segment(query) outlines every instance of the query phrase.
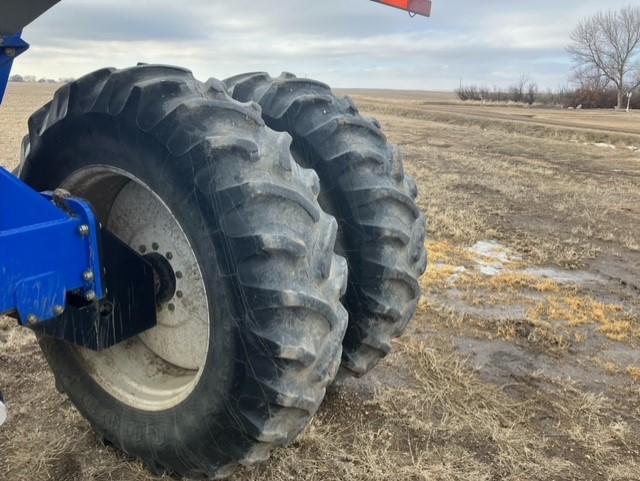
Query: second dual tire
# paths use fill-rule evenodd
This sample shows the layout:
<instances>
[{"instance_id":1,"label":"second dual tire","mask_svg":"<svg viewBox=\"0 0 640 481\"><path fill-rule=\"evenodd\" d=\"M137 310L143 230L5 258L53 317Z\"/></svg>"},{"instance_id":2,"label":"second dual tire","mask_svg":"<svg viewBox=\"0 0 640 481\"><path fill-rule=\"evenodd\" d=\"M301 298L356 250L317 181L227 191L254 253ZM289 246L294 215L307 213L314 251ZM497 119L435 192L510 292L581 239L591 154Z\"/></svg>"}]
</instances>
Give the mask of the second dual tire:
<instances>
[{"instance_id":1,"label":"second dual tire","mask_svg":"<svg viewBox=\"0 0 640 481\"><path fill-rule=\"evenodd\" d=\"M388 142L377 121L362 117L349 97L337 98L327 85L313 80L301 79L286 73L274 79L265 73L247 73L224 80L232 97L243 102L253 101L261 105L264 122L274 130L288 133L293 137L292 150L294 158L301 166L314 168L321 180L320 203L324 210L336 217L339 227L336 252L348 259L349 279L346 297L343 301L349 313L349 324L343 344L343 357L340 375L360 376L371 370L391 350L391 340L402 334L416 310L421 291L418 277L426 270L427 256L424 244L426 233L426 220L416 205L417 189L414 179L405 174L400 150Z\"/></svg>"}]
</instances>

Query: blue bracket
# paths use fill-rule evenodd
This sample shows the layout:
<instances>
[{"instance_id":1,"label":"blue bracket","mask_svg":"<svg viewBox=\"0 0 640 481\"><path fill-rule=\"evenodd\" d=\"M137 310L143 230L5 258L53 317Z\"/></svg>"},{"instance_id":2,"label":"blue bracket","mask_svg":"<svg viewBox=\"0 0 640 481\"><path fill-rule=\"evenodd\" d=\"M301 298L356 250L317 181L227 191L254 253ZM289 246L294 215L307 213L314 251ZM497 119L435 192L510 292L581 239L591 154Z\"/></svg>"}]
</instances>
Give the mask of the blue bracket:
<instances>
[{"instance_id":1,"label":"blue bracket","mask_svg":"<svg viewBox=\"0 0 640 481\"><path fill-rule=\"evenodd\" d=\"M29 44L22 40L20 31L16 34L11 36L0 36L0 103L2 102L11 71L12 64L14 59L29 48Z\"/></svg>"},{"instance_id":2,"label":"blue bracket","mask_svg":"<svg viewBox=\"0 0 640 481\"><path fill-rule=\"evenodd\" d=\"M3 168L0 169L0 314L17 311L21 324L32 326L62 314L66 307L66 296L69 291L91 301L103 298L104 292L100 262L99 225L90 205L85 201L67 196L60 192L38 194Z\"/></svg>"}]
</instances>

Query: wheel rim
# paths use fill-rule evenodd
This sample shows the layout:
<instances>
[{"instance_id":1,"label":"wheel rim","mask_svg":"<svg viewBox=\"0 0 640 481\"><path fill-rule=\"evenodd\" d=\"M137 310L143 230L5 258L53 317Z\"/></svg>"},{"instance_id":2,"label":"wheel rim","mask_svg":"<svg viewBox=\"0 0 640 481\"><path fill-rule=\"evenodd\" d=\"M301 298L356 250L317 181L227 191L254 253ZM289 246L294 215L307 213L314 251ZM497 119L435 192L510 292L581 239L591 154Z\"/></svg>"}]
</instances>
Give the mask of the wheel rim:
<instances>
[{"instance_id":1,"label":"wheel rim","mask_svg":"<svg viewBox=\"0 0 640 481\"><path fill-rule=\"evenodd\" d=\"M152 411L168 409L182 402L195 388L205 366L209 344L209 309L203 277L192 247L184 231L167 205L148 186L131 174L111 166L93 166L76 172L66 179L61 187L91 202L104 226L133 249L146 256L154 256L151 265L158 265L158 257L167 268L161 270L163 276L173 275L174 284L169 290L165 289L157 307L157 326L135 337L110 348L98 352L79 347L74 348L81 364L97 383L110 394L131 407Z\"/></svg>"}]
</instances>

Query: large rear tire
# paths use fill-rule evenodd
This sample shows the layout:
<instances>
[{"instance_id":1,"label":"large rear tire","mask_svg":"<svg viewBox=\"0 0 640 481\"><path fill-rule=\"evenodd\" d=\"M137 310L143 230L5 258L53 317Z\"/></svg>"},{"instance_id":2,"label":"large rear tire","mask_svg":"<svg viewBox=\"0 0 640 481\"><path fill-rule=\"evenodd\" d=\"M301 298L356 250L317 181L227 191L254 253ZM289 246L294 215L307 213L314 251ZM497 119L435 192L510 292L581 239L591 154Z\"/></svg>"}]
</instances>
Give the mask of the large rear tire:
<instances>
[{"instance_id":1,"label":"large rear tire","mask_svg":"<svg viewBox=\"0 0 640 481\"><path fill-rule=\"evenodd\" d=\"M190 477L228 475L239 464L251 464L266 459L272 446L289 443L311 421L338 369L347 315L339 300L346 287L346 261L332 252L337 230L336 220L322 211L317 202L320 181L312 170L300 168L289 155L290 137L266 128L255 105L232 101L218 80L200 84L187 70L150 65L121 70L101 69L59 89L51 102L31 116L20 177L38 191L61 187L92 202L103 225L132 247L152 256L174 276L174 290L162 294L156 327L111 349L95 352L44 336L38 339L58 384L101 436L129 454L143 459L155 472L171 471Z\"/></svg>"},{"instance_id":2,"label":"large rear tire","mask_svg":"<svg viewBox=\"0 0 640 481\"><path fill-rule=\"evenodd\" d=\"M391 350L391 340L402 334L415 312L421 291L418 278L426 269L427 259L425 246L426 224L425 218L416 205L417 188L414 179L404 173L401 151L388 142L377 121L363 118L349 97L337 98L326 84L285 74L275 79L264 73L248 73L224 80L233 98L243 101L255 101L261 106L263 120L274 130L289 133L293 138L292 150L296 161L306 167L314 167L321 180L320 204L328 212L335 216L339 225L337 251L347 258L349 266L349 283L345 304L349 314L349 324L343 344L343 357L341 375L361 376L373 368Z\"/></svg>"}]
</instances>

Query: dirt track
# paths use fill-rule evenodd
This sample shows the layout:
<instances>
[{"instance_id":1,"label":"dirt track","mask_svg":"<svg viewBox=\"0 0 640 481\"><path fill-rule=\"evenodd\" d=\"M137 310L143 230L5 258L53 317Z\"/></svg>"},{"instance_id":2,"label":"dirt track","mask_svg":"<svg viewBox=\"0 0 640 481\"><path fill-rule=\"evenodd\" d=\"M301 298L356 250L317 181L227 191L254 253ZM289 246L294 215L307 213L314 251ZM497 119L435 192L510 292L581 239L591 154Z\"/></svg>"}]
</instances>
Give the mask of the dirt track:
<instances>
[{"instance_id":1,"label":"dirt track","mask_svg":"<svg viewBox=\"0 0 640 481\"><path fill-rule=\"evenodd\" d=\"M429 111L436 112L445 113L449 115L457 115L472 116L478 118L482 118L500 120L511 122L515 121L532 123L540 125L556 126L577 129L591 130L597 132L612 132L618 134L640 134L640 126L636 115L629 115L625 120L624 124L620 122L615 122L619 125L615 126L606 123L615 116L622 117L620 114L610 114L605 118L600 118L594 117L590 119L584 119L581 121L575 121L565 114L562 120L551 117L546 118L544 115L535 114L535 109L514 108L504 113L500 112L497 108L487 107L470 109L464 106L450 106L439 108L433 106L429 106Z\"/></svg>"},{"instance_id":2,"label":"dirt track","mask_svg":"<svg viewBox=\"0 0 640 481\"><path fill-rule=\"evenodd\" d=\"M385 99L384 105L388 107L395 104L402 107L403 111L400 115L404 117L419 118L424 117L425 112L446 114L451 117L498 120L509 122L523 122L537 125L581 129L588 131L621 134L640 135L640 114L633 110L628 113L611 110L552 109L536 106L494 103L460 102L453 93L410 92L376 91L359 90L354 92L344 91L344 93L350 93L359 99L361 106L370 101L377 102L381 98Z\"/></svg>"},{"instance_id":3,"label":"dirt track","mask_svg":"<svg viewBox=\"0 0 640 481\"><path fill-rule=\"evenodd\" d=\"M390 139L404 147L406 170L416 177L421 193L420 205L430 219L430 269L422 279L425 295L413 324L391 355L372 375L330 392L316 420L299 441L277 452L266 466L242 470L232 479L415 480L623 480L640 479L640 145L640 115L609 112L563 111L461 105L439 94L356 91L352 95L366 115L378 117ZM6 318L0 321L0 384L9 402L11 419L0 431L0 480L121 480L158 479L121 453L102 445L66 398L55 391L52 378L31 335ZM16 125L0 139L2 166L14 167L27 115L51 96L51 86L11 86L7 105L0 108L0 122Z\"/></svg>"}]
</instances>

